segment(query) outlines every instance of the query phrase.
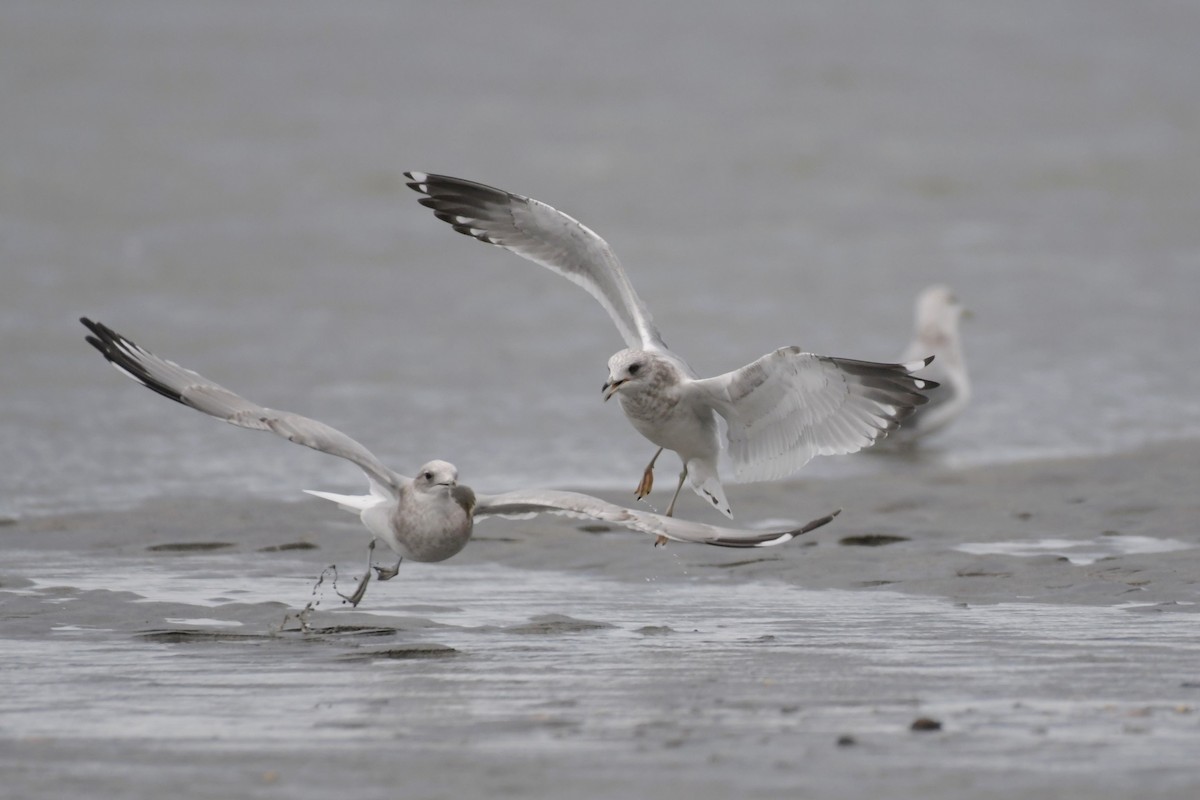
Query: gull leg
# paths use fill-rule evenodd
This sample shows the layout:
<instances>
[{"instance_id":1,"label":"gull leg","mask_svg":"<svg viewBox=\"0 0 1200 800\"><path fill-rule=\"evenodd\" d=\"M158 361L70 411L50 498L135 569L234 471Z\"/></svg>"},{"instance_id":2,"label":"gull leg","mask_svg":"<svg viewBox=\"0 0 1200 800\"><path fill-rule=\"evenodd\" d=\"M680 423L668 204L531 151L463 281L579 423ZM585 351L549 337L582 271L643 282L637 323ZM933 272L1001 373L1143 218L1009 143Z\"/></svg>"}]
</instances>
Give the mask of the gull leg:
<instances>
[{"instance_id":1,"label":"gull leg","mask_svg":"<svg viewBox=\"0 0 1200 800\"><path fill-rule=\"evenodd\" d=\"M386 581L394 578L397 574L404 557L400 557L394 567L388 567L374 566L377 576L380 581Z\"/></svg>"},{"instance_id":2,"label":"gull leg","mask_svg":"<svg viewBox=\"0 0 1200 800\"><path fill-rule=\"evenodd\" d=\"M673 516L674 507L688 474L688 470L685 464L685 466L679 477L679 481L677 487L670 503L665 513L667 517Z\"/></svg>"},{"instance_id":3,"label":"gull leg","mask_svg":"<svg viewBox=\"0 0 1200 800\"><path fill-rule=\"evenodd\" d=\"M671 501L664 515L668 517L673 516L675 504L686 479L688 472L686 464L679 478L679 482ZM655 547L664 546L670 540L662 535L657 535L655 542Z\"/></svg>"},{"instance_id":4,"label":"gull leg","mask_svg":"<svg viewBox=\"0 0 1200 800\"><path fill-rule=\"evenodd\" d=\"M635 496L639 501L650 494L653 484L653 472L655 463L658 457L662 453L664 448L660 447L646 467L640 482L635 492Z\"/></svg>"},{"instance_id":5,"label":"gull leg","mask_svg":"<svg viewBox=\"0 0 1200 800\"><path fill-rule=\"evenodd\" d=\"M376 540L372 538L368 550L368 564L364 574L357 585L354 591L349 595L345 595L339 591L336 593L355 608L365 595L367 587L371 579L372 557L373 551L376 545Z\"/></svg>"},{"instance_id":6,"label":"gull leg","mask_svg":"<svg viewBox=\"0 0 1200 800\"><path fill-rule=\"evenodd\" d=\"M371 577L371 573L369 568L356 587L353 593L349 595L342 594L339 590L338 595L341 597L353 607L357 606L364 596Z\"/></svg>"}]
</instances>

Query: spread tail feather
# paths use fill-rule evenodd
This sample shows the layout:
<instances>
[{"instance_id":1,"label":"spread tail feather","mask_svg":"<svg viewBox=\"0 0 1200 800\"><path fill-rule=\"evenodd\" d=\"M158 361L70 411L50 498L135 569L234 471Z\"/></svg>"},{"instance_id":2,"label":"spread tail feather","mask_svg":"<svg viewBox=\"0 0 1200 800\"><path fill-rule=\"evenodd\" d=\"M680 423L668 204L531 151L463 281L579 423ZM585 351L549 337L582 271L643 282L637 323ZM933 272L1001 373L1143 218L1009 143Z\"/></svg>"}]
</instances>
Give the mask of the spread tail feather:
<instances>
[{"instance_id":1,"label":"spread tail feather","mask_svg":"<svg viewBox=\"0 0 1200 800\"><path fill-rule=\"evenodd\" d=\"M689 481L693 490L715 509L729 518L733 518L732 510L727 500L720 480L715 470L710 469L698 459L693 459L688 464Z\"/></svg>"},{"instance_id":2,"label":"spread tail feather","mask_svg":"<svg viewBox=\"0 0 1200 800\"><path fill-rule=\"evenodd\" d=\"M375 494L359 495L347 495L311 490L302 490L306 493L337 503L341 509L355 513L359 513L381 502L381 498Z\"/></svg>"}]
</instances>

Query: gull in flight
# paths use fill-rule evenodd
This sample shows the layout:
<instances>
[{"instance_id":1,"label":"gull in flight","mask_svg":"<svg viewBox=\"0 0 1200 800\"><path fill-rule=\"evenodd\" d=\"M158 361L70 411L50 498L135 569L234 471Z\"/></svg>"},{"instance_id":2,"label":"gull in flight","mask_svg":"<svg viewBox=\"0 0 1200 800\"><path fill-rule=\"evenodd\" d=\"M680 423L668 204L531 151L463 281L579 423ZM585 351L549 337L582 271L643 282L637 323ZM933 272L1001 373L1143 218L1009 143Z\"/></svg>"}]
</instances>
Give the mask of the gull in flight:
<instances>
[{"instance_id":1,"label":"gull in flight","mask_svg":"<svg viewBox=\"0 0 1200 800\"><path fill-rule=\"evenodd\" d=\"M776 480L797 471L815 456L856 452L883 438L926 399L918 390L934 388L935 382L911 375L932 361L924 356L901 364L885 364L814 355L795 347L782 347L737 370L702 380L665 342L607 242L577 220L539 201L468 180L419 172L406 172L409 187L425 196L418 201L460 233L503 248L547 268L583 287L606 309L627 345L608 360L609 376L602 388L605 401L616 395L633 427L659 448L647 466L635 494L642 500L652 489L654 464L664 448L676 452L684 466L666 515L671 516L684 482L725 516L733 517L717 471L721 446L717 415L726 419L728 451L738 480Z\"/></svg>"},{"instance_id":2,"label":"gull in flight","mask_svg":"<svg viewBox=\"0 0 1200 800\"><path fill-rule=\"evenodd\" d=\"M921 377L936 380L936 387L927 394L929 402L918 409L895 434L897 445L906 446L945 427L962 413L970 400L971 389L963 353L959 327L960 321L969 317L969 311L962 306L951 289L941 284L926 287L918 296L915 306L915 336L900 360L916 359L922 354L933 354L937 361L921 372Z\"/></svg>"},{"instance_id":3,"label":"gull in flight","mask_svg":"<svg viewBox=\"0 0 1200 800\"><path fill-rule=\"evenodd\" d=\"M296 443L351 461L367 475L369 494L355 496L308 490L310 494L329 500L358 515L372 537L368 554L368 568L352 595L340 595L355 607L363 598L373 567L381 581L395 576L404 558L419 562L438 562L454 556L468 544L475 519L490 516L526 518L542 512L599 520L670 540L740 548L778 545L823 526L837 516L841 509L795 529L776 531L737 530L670 518L658 514L628 509L584 494L547 490L523 490L494 495L477 494L457 481L457 468L439 459L425 464L414 479L391 471L362 444L326 424L294 413L265 408L188 369L161 358L100 323L84 318L80 319L91 333L86 340L120 371L150 389L174 401L245 429L269 431ZM374 566L371 560L377 540L381 540L400 558L393 567Z\"/></svg>"}]
</instances>

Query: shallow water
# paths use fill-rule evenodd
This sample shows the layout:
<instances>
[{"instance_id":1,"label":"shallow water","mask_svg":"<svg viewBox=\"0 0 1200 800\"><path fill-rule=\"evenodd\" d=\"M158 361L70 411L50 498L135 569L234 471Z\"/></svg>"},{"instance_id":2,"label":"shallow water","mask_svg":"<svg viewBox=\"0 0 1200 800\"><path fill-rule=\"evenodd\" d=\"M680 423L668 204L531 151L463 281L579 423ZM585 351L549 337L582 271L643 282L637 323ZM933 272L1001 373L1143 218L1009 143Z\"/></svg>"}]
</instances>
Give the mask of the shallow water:
<instances>
[{"instance_id":1,"label":"shallow water","mask_svg":"<svg viewBox=\"0 0 1200 800\"><path fill-rule=\"evenodd\" d=\"M176 760L223 752L269 766L278 754L331 754L352 747L363 760L390 759L396 769L366 768L356 786L368 797L386 785L405 786L405 765L467 748L481 758L531 753L609 764L609 787L625 786L648 753L662 752L660 769L669 777L677 760L744 768L747 791L823 768L822 786L837 787L842 769L859 776L911 769L913 759L924 759L930 776L1009 774L1014 788L1056 779L1102 787L1114 797L1152 773L1155 787L1185 786L1195 773L1197 644L1193 614L1137 613L1137 607L1066 607L1013 603L976 607L886 592L807 591L775 583L627 582L589 575L482 565L410 570L392 583L372 587L364 614L346 609L312 617L314 632L278 631L288 603L295 612L309 599L310 578L270 576L232 556L200 555L151 568L147 558L113 559L98 570L50 563L33 553L16 553L7 574L33 583L0 591L9 612L20 602L24 620L5 626L2 735L28 749L107 744L121 747L123 778L133 786L152 786L162 764L139 764L129 753L163 751ZM321 796L323 786L299 783L285 772L275 789L291 796ZM940 733L910 734L908 725L922 715L941 722ZM63 774L108 779L103 765L75 765ZM860 750L861 762L844 765L830 753ZM215 774L206 790L219 791L238 777ZM936 737L937 763L930 762L923 736ZM851 736L857 744L836 748L838 736Z\"/></svg>"},{"instance_id":2,"label":"shallow water","mask_svg":"<svg viewBox=\"0 0 1200 800\"><path fill-rule=\"evenodd\" d=\"M1166 553L1192 548L1194 544L1174 539L1164 539L1142 536L1102 536L1090 541L1051 539L975 543L971 542L958 545L956 550L977 555L998 554L1021 556L1038 556L1050 554L1060 555L1074 564L1085 565L1118 555L1158 553Z\"/></svg>"},{"instance_id":3,"label":"shallow water","mask_svg":"<svg viewBox=\"0 0 1200 800\"><path fill-rule=\"evenodd\" d=\"M632 2L563 7L461 3L337 6L267 3L235 8L208 5L4 3L0 8L0 247L0 393L0 515L135 505L146 498L200 494L298 496L299 489L355 487L357 471L173 407L115 374L83 342L82 313L261 402L322 418L365 440L402 472L435 457L457 462L464 480L481 487L632 485L651 450L597 392L618 339L591 297L543 270L449 232L402 186L402 169L436 170L482 180L544 199L581 218L612 242L670 342L701 372L715 375L787 342L835 355L879 359L897 356L909 336L911 299L928 282L949 282L976 314L965 333L978 397L970 413L940 439L937 458L959 464L1131 448L1152 440L1200 435L1200 366L1194 298L1200 294L1200 233L1194 213L1200 170L1198 7L1179 3L1146 13L1123 2L1028 2L999 4L756 3L754 9L696 8L685 19ZM871 459L817 460L804 474L818 476L880 468Z\"/></svg>"}]
</instances>

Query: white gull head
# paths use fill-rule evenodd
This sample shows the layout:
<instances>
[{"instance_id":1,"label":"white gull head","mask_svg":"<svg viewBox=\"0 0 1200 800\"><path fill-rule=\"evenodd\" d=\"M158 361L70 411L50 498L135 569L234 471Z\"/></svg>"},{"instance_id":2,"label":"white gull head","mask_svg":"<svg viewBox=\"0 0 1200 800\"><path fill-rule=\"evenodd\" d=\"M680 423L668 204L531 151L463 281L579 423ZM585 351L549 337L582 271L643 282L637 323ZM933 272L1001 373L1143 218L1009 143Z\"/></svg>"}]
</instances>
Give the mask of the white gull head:
<instances>
[{"instance_id":1,"label":"white gull head","mask_svg":"<svg viewBox=\"0 0 1200 800\"><path fill-rule=\"evenodd\" d=\"M635 349L625 349L614 354L608 361L609 376L602 388L604 400L607 401L619 391L629 393L648 388L665 376L661 374L664 367L664 359L646 351Z\"/></svg>"},{"instance_id":2,"label":"white gull head","mask_svg":"<svg viewBox=\"0 0 1200 800\"><path fill-rule=\"evenodd\" d=\"M944 285L933 285L922 291L917 298L915 311L917 340L930 352L938 353L942 357L938 350L957 343L959 322L968 314L950 288Z\"/></svg>"},{"instance_id":3,"label":"white gull head","mask_svg":"<svg viewBox=\"0 0 1200 800\"><path fill-rule=\"evenodd\" d=\"M434 460L423 465L414 480L414 488L423 492L434 492L440 490L448 490L457 486L458 471L454 465L442 460Z\"/></svg>"}]
</instances>

